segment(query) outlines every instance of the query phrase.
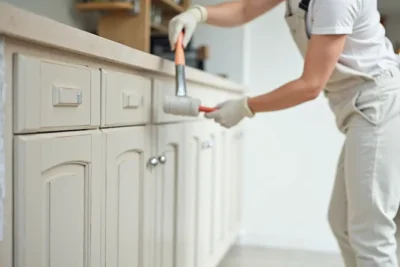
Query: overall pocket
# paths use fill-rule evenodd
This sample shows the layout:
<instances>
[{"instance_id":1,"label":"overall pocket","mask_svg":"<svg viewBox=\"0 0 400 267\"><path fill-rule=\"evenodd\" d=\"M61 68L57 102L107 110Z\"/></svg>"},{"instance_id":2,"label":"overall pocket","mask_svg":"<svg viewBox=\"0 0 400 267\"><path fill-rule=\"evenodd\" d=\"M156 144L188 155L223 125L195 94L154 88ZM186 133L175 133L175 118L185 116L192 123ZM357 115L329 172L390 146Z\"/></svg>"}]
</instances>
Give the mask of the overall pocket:
<instances>
[{"instance_id":1,"label":"overall pocket","mask_svg":"<svg viewBox=\"0 0 400 267\"><path fill-rule=\"evenodd\" d=\"M353 107L356 112L360 115L367 121L373 125L376 126L380 125L398 114L399 114L400 108L399 98L400 92L399 90L392 90L384 91L379 89L381 88L377 88L373 90L362 91L358 93L353 100Z\"/></svg>"}]
</instances>

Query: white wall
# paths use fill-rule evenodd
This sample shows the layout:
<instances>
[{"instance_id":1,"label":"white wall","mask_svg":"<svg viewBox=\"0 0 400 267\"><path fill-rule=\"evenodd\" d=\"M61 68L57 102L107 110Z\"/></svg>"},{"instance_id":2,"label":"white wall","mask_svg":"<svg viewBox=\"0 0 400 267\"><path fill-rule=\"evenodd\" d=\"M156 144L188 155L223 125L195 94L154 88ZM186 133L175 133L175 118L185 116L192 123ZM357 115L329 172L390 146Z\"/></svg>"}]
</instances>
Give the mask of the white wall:
<instances>
[{"instance_id":1,"label":"white wall","mask_svg":"<svg viewBox=\"0 0 400 267\"><path fill-rule=\"evenodd\" d=\"M86 28L85 27L85 21L84 14L81 14L74 9L74 6L77 0L1 0L7 2L17 7L22 8L40 15L45 16L52 19L68 25L82 29Z\"/></svg>"},{"instance_id":2,"label":"white wall","mask_svg":"<svg viewBox=\"0 0 400 267\"><path fill-rule=\"evenodd\" d=\"M205 66L207 71L216 74L224 74L228 75L228 79L241 83L243 83L244 65L244 52L243 54L244 46L244 30L242 27L234 28L224 28L214 27L207 25L199 25L193 37L193 43L195 46L204 45L208 45L210 49L210 57L206 62ZM195 4L210 5L219 3L224 1L218 0L191 0Z\"/></svg>"}]
</instances>

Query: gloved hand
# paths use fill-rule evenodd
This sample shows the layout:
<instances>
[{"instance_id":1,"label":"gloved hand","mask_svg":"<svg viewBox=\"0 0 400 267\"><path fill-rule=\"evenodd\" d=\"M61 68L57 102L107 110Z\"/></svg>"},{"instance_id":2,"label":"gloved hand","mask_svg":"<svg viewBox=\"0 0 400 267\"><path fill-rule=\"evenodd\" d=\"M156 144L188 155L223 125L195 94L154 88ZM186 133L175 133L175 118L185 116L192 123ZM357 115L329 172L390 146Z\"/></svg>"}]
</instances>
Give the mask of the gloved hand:
<instances>
[{"instance_id":1,"label":"gloved hand","mask_svg":"<svg viewBox=\"0 0 400 267\"><path fill-rule=\"evenodd\" d=\"M206 8L202 6L198 5L193 5L187 9L187 10L171 19L169 23L169 41L171 46L171 50L174 50L180 33L184 28L185 30L183 41L183 46L186 47L192 37L198 23L202 23L206 21L208 16Z\"/></svg>"},{"instance_id":2,"label":"gloved hand","mask_svg":"<svg viewBox=\"0 0 400 267\"><path fill-rule=\"evenodd\" d=\"M219 104L216 107L218 110L208 113L204 113L206 118L213 119L222 126L226 128L230 128L234 126L240 122L243 118L248 117L254 117L254 113L250 109L247 102L248 98L246 97L241 99L229 100Z\"/></svg>"}]
</instances>

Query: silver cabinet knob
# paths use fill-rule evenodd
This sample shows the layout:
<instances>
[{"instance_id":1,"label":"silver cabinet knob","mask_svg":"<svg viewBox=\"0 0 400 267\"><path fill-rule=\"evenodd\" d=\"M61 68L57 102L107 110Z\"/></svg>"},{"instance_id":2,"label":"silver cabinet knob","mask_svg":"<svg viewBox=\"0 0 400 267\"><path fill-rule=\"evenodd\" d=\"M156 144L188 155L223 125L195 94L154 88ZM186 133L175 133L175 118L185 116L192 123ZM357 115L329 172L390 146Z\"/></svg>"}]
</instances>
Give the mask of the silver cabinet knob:
<instances>
[{"instance_id":1,"label":"silver cabinet knob","mask_svg":"<svg viewBox=\"0 0 400 267\"><path fill-rule=\"evenodd\" d=\"M153 157L149 159L148 162L148 166L152 167L156 167L158 164L158 159L155 157Z\"/></svg>"},{"instance_id":2,"label":"silver cabinet knob","mask_svg":"<svg viewBox=\"0 0 400 267\"><path fill-rule=\"evenodd\" d=\"M165 164L166 162L166 156L164 155L160 155L162 156L159 156L158 160L161 164Z\"/></svg>"}]
</instances>

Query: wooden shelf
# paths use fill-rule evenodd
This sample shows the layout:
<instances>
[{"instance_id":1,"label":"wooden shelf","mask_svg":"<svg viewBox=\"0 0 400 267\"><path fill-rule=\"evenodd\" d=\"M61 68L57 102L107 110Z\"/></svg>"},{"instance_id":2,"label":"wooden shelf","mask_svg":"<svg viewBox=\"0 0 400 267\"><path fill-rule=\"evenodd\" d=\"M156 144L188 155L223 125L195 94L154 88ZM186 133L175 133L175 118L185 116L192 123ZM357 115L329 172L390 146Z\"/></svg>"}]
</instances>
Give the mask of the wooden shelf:
<instances>
[{"instance_id":1,"label":"wooden shelf","mask_svg":"<svg viewBox=\"0 0 400 267\"><path fill-rule=\"evenodd\" d=\"M132 3L126 2L91 2L87 3L77 3L76 5L76 9L84 11L118 11L131 10L135 7Z\"/></svg>"},{"instance_id":2,"label":"wooden shelf","mask_svg":"<svg viewBox=\"0 0 400 267\"><path fill-rule=\"evenodd\" d=\"M168 34L168 28L165 26L161 24L152 23L151 25L151 29L158 34Z\"/></svg>"},{"instance_id":3,"label":"wooden shelf","mask_svg":"<svg viewBox=\"0 0 400 267\"><path fill-rule=\"evenodd\" d=\"M82 2L76 3L75 8L78 10L88 12L102 12L98 18L97 29L97 34L102 37L122 44L141 51L150 52L151 48L151 36L168 35L168 23L173 17L187 9L191 5L191 0L180 0L179 4L174 0L138 0L119 2L110 0L99 2ZM161 9L162 17L162 23L156 24L151 22L151 17L152 5Z\"/></svg>"},{"instance_id":4,"label":"wooden shelf","mask_svg":"<svg viewBox=\"0 0 400 267\"><path fill-rule=\"evenodd\" d=\"M163 10L169 11L175 13L180 13L184 11L185 9L184 7L176 3L172 0L158 0L154 2L163 7Z\"/></svg>"}]
</instances>

